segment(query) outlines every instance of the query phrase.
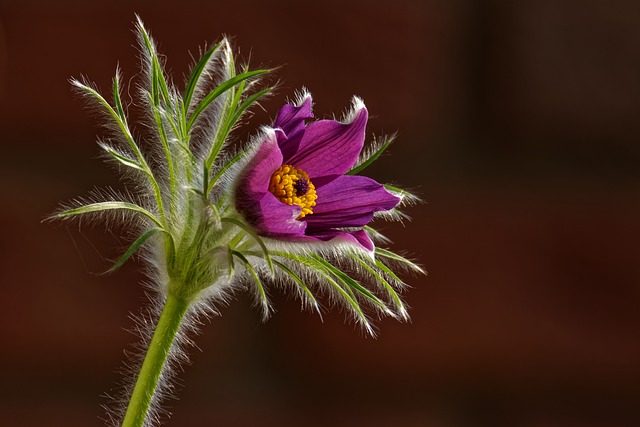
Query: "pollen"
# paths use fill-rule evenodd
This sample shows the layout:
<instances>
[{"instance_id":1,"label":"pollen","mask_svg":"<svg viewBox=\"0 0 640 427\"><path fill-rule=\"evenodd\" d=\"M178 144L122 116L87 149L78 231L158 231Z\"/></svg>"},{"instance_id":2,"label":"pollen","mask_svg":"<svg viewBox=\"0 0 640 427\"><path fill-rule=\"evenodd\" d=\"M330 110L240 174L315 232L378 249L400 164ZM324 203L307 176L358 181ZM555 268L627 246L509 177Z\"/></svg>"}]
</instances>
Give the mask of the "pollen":
<instances>
[{"instance_id":1,"label":"pollen","mask_svg":"<svg viewBox=\"0 0 640 427\"><path fill-rule=\"evenodd\" d=\"M280 167L272 174L269 187L269 191L273 194L283 203L290 205L298 205L303 209L297 219L299 220L313 213L313 207L316 206L317 195L315 189L306 172L300 169L296 169L291 165L285 164Z\"/></svg>"}]
</instances>

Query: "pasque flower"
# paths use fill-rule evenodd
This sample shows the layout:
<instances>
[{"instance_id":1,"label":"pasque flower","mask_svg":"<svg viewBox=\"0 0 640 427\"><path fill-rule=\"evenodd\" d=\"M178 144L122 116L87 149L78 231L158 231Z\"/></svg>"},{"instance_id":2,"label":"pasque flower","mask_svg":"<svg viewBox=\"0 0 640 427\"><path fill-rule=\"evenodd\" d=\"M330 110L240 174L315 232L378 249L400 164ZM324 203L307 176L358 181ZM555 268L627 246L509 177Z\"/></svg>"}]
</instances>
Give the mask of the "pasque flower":
<instances>
[{"instance_id":1,"label":"pasque flower","mask_svg":"<svg viewBox=\"0 0 640 427\"><path fill-rule=\"evenodd\" d=\"M371 221L375 212L392 210L401 200L372 179L348 174L357 161L364 145L368 111L360 99L354 98L353 107L345 122L322 120L306 124L305 120L313 118L311 95L304 94L297 105L288 104L282 107L273 123L274 129L266 133L254 157L238 182L236 190L236 204L247 220L262 235L298 243L313 241L343 241L356 243L369 251L374 251L374 245L362 227Z\"/></svg>"},{"instance_id":2,"label":"pasque flower","mask_svg":"<svg viewBox=\"0 0 640 427\"><path fill-rule=\"evenodd\" d=\"M238 69L230 44L224 39L210 47L194 65L183 89L178 89L165 72L163 60L140 19L137 24L143 70L139 93L130 103L123 100L119 69L114 76L110 102L88 81L71 80L73 85L106 116L108 134L98 143L109 161L116 163L126 182L124 191L98 191L63 205L53 219L109 219L111 226L118 225L134 240L111 270L115 270L140 251L149 275L151 310L142 310L142 320L135 322L144 348L148 349L141 364L127 362L137 370L123 391L122 405L109 405L108 418L114 426L138 427L156 422L173 373L170 368L184 360L183 348L190 342L186 333L198 329L198 317L219 313L219 306L239 291L251 291L266 320L271 311L268 290L276 285L294 293L306 307L322 312L319 294L331 305L341 305L372 336L371 313L408 320L408 314L399 292L406 286L394 269L399 268L421 272L420 267L404 257L379 246L390 242L369 224L376 217L393 220L403 218L398 208L414 199L406 191L357 175L380 156L394 138L387 138L365 145L365 134L368 112L357 97L344 121L326 120L312 121L312 97L304 92L296 102L280 108L272 127L264 128L249 144L233 147L232 131L251 107L272 92L272 87L263 87L261 79L269 70ZM129 105L143 109L143 124L136 129L129 121Z\"/></svg>"}]
</instances>

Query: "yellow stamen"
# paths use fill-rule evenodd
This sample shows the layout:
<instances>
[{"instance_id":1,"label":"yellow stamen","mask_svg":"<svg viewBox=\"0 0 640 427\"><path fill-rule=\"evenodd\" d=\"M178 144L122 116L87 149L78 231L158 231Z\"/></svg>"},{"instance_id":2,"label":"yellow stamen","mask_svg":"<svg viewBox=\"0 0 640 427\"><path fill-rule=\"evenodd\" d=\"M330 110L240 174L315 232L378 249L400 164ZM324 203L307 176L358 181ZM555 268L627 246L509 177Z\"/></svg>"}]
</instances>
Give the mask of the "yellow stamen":
<instances>
[{"instance_id":1,"label":"yellow stamen","mask_svg":"<svg viewBox=\"0 0 640 427\"><path fill-rule=\"evenodd\" d=\"M301 219L304 217L313 213L313 208L316 204L317 197L315 187L311 182L307 174L303 170L294 168L292 165L285 164L280 167L272 174L269 187L269 191L273 194L283 203L290 205L298 205L303 209L297 219Z\"/></svg>"}]
</instances>

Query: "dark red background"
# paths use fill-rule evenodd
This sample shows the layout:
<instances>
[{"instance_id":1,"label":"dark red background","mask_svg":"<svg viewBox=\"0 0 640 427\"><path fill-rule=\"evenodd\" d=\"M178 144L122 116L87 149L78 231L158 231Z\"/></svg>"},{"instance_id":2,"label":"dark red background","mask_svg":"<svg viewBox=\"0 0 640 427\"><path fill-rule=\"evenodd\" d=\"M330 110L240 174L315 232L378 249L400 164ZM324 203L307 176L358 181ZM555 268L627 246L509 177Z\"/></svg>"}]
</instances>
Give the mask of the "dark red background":
<instances>
[{"instance_id":1,"label":"dark red background","mask_svg":"<svg viewBox=\"0 0 640 427\"><path fill-rule=\"evenodd\" d=\"M433 0L282 2L158 1L153 2L5 1L0 6L0 182L2 191L0 265L0 424L8 426L100 426L102 394L114 386L124 350L136 339L124 330L145 300L135 263L113 275L100 275L127 244L118 231L39 223L57 204L98 186L121 186L108 167L100 163L95 139L102 131L71 90L67 78L87 75L106 91L118 62L128 82L138 72L133 30L134 11L140 14L157 39L176 80L180 82L199 46L228 33L254 65L280 66L281 90L238 136L245 137L260 123L269 123L284 100L304 84L315 96L317 116L328 117L346 108L353 93L363 97L371 113L370 134L399 131L398 144L367 173L382 181L392 181L417 190L428 203L409 209L411 224L383 226L398 248L416 255L429 271L429 277L410 280L411 323L379 322L379 339L366 338L335 311L325 313L323 324L316 315L300 312L300 304L275 291L271 295L277 312L265 325L243 295L205 326L185 370L169 426L493 426L552 427L640 425L640 166L640 3L632 0L437 1Z\"/></svg>"}]
</instances>

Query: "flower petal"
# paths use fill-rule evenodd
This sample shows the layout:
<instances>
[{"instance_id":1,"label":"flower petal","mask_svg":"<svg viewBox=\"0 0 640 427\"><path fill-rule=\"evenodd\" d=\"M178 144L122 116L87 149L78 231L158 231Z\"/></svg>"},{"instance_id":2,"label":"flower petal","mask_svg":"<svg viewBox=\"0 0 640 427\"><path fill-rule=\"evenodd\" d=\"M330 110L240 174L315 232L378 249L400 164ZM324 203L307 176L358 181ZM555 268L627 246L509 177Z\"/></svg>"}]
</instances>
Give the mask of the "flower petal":
<instances>
[{"instance_id":1,"label":"flower petal","mask_svg":"<svg viewBox=\"0 0 640 427\"><path fill-rule=\"evenodd\" d=\"M302 235L306 227L304 222L295 220L301 211L299 206L291 206L281 203L268 189L271 176L276 169L281 166L283 158L277 143L278 135L283 133L279 130L267 132L264 140L259 147L243 173L236 187L236 207L244 216L248 223L263 235Z\"/></svg>"},{"instance_id":2,"label":"flower petal","mask_svg":"<svg viewBox=\"0 0 640 427\"><path fill-rule=\"evenodd\" d=\"M304 130L296 152L289 157L289 151L285 157L286 162L304 170L311 178L334 174L344 174L354 165L357 160L364 143L366 126L368 114L364 104L360 104L355 111L353 119L348 124L332 120L322 120L311 123Z\"/></svg>"},{"instance_id":3,"label":"flower petal","mask_svg":"<svg viewBox=\"0 0 640 427\"><path fill-rule=\"evenodd\" d=\"M390 193L379 183L369 177L344 175L336 178L325 184L316 187L316 192L318 196L317 203L312 214L305 217L305 221L309 224L309 230L318 230L332 228L359 227L366 225L373 217L374 212L393 209L401 200Z\"/></svg>"},{"instance_id":4,"label":"flower petal","mask_svg":"<svg viewBox=\"0 0 640 427\"><path fill-rule=\"evenodd\" d=\"M286 104L280 109L274 122L273 127L282 129L288 137L292 135L296 132L304 128L306 119L314 118L312 111L312 100L311 95L307 94L304 98L300 105L296 106L290 104Z\"/></svg>"},{"instance_id":5,"label":"flower petal","mask_svg":"<svg viewBox=\"0 0 640 427\"><path fill-rule=\"evenodd\" d=\"M261 194L267 192L271 176L275 170L282 165L283 157L281 152L277 143L278 136L283 131L267 129L264 139L256 151L253 157L247 166L239 182L237 191L238 195L247 194L255 195L257 193Z\"/></svg>"},{"instance_id":6,"label":"flower petal","mask_svg":"<svg viewBox=\"0 0 640 427\"><path fill-rule=\"evenodd\" d=\"M267 191L258 202L258 209L253 211L253 216L246 219L258 230L260 234L273 237L282 237L303 236L307 225L304 221L298 221L297 218L300 215L301 209L298 205L288 205L281 202L271 193Z\"/></svg>"},{"instance_id":7,"label":"flower petal","mask_svg":"<svg viewBox=\"0 0 640 427\"><path fill-rule=\"evenodd\" d=\"M294 155L298 149L305 127L305 120L309 119L314 117L312 111L312 98L308 93L303 101L299 103L301 105L296 106L289 104L284 105L280 110L274 122L273 127L282 129L285 135L281 135L278 140L281 150L285 159L287 159Z\"/></svg>"}]
</instances>

